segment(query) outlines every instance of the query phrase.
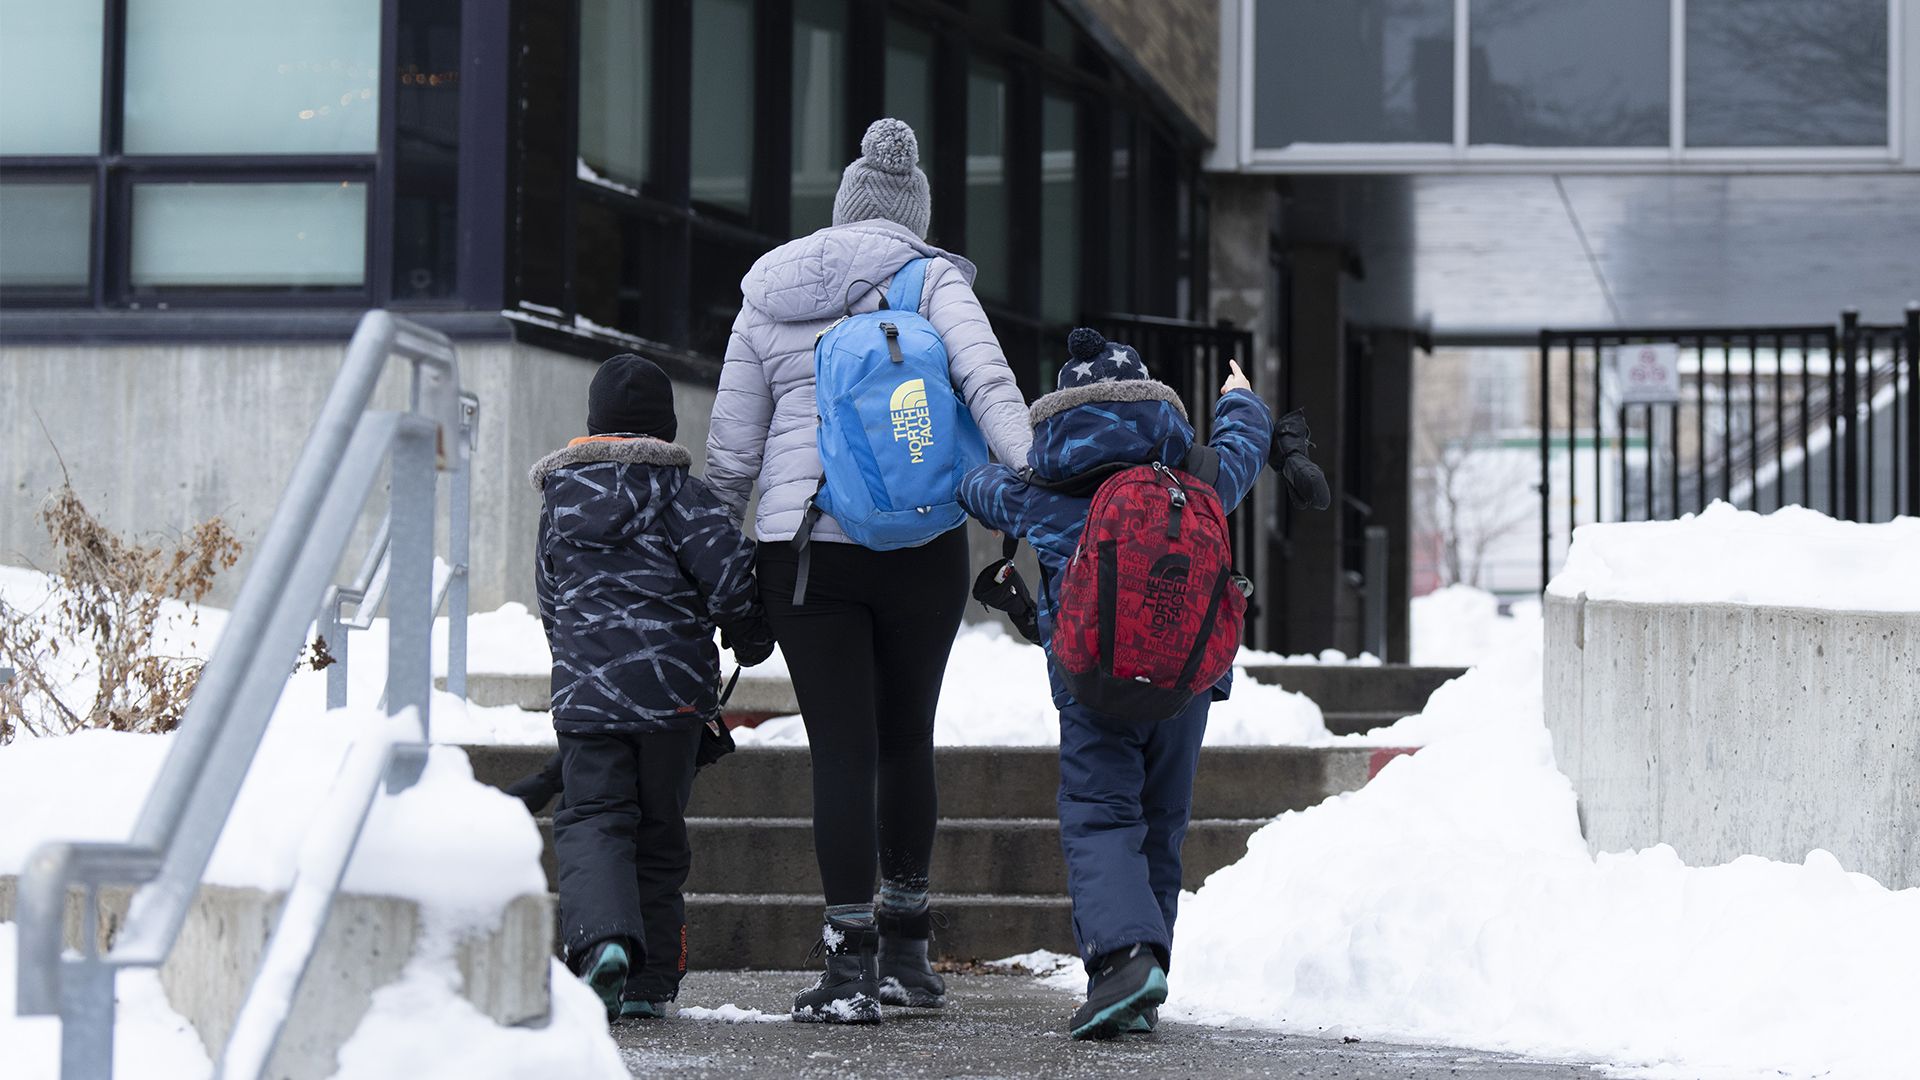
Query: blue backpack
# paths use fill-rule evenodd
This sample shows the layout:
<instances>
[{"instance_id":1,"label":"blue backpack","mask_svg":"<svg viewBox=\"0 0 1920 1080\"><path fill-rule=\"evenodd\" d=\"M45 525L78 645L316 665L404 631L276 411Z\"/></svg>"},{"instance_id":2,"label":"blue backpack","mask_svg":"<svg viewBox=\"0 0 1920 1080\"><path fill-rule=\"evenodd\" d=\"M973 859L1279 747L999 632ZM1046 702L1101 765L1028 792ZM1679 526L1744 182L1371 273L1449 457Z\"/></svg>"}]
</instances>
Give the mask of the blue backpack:
<instances>
[{"instance_id":1,"label":"blue backpack","mask_svg":"<svg viewBox=\"0 0 1920 1080\"><path fill-rule=\"evenodd\" d=\"M820 513L830 514L850 540L873 550L890 550L920 545L961 525L967 517L957 500L958 486L968 470L988 461L984 438L951 384L948 353L938 331L917 312L929 259L917 258L903 266L886 286L877 311L844 317L821 334L815 344L818 445L824 476L792 544L801 557L793 603L804 604L810 535Z\"/></svg>"}]
</instances>

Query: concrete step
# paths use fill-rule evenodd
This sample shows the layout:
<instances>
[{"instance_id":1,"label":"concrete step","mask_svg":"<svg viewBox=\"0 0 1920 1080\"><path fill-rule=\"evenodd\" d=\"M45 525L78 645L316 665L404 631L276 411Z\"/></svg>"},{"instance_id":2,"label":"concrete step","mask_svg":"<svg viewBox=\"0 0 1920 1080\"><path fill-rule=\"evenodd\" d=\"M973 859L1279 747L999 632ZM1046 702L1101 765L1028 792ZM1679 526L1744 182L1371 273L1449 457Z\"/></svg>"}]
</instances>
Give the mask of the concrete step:
<instances>
[{"instance_id":1,"label":"concrete step","mask_svg":"<svg viewBox=\"0 0 1920 1080\"><path fill-rule=\"evenodd\" d=\"M936 889L944 893L1057 896L1066 894L1067 882L1057 823L1054 819L961 819L942 819L936 833L930 877ZM687 891L706 893L805 893L820 886L810 819L696 818L688 821L693 863ZM1247 839L1264 821L1199 820L1190 824L1183 848L1184 888L1195 889L1212 873L1244 856ZM549 818L538 821L546 844L542 859L552 888L557 886Z\"/></svg>"},{"instance_id":2,"label":"concrete step","mask_svg":"<svg viewBox=\"0 0 1920 1080\"><path fill-rule=\"evenodd\" d=\"M1314 805L1330 796L1362 787L1374 769L1374 751L1367 748L1210 747L1203 750L1195 785L1195 819L1259 819ZM935 751L941 815L958 818L1053 818L1057 813L1058 763L1056 747L940 747ZM699 774L688 815L706 818L811 818L812 809L810 750L804 747L753 747L739 751ZM540 747L478 746L466 748L478 780L502 787L540 767L552 750Z\"/></svg>"},{"instance_id":3,"label":"concrete step","mask_svg":"<svg viewBox=\"0 0 1920 1080\"><path fill-rule=\"evenodd\" d=\"M689 968L713 970L788 970L818 966L807 955L820 934L823 900L816 894L690 893L687 898ZM947 926L936 929L931 951L938 958L962 961L996 959L1043 948L1071 954L1075 952L1070 903L1064 896L1052 897L941 894L935 897L934 908L947 919Z\"/></svg>"},{"instance_id":4,"label":"concrete step","mask_svg":"<svg viewBox=\"0 0 1920 1080\"><path fill-rule=\"evenodd\" d=\"M1309 697L1326 713L1395 713L1395 718L1420 712L1433 691L1446 682L1464 673L1464 669L1405 665L1324 665L1260 664L1245 668L1256 681L1279 686Z\"/></svg>"},{"instance_id":5,"label":"concrete step","mask_svg":"<svg viewBox=\"0 0 1920 1080\"><path fill-rule=\"evenodd\" d=\"M1408 715L1414 714L1419 710L1388 710L1380 711L1323 712L1323 723L1335 736L1363 734L1376 728L1390 725Z\"/></svg>"},{"instance_id":6,"label":"concrete step","mask_svg":"<svg viewBox=\"0 0 1920 1080\"><path fill-rule=\"evenodd\" d=\"M550 676L546 674L506 674L470 673L468 677L468 699L480 706L516 706L528 711L545 712L551 708ZM785 677L767 677L743 673L724 711L730 719L756 721L771 717L797 714L799 710L790 682ZM438 677L435 686L445 690L445 677Z\"/></svg>"}]
</instances>

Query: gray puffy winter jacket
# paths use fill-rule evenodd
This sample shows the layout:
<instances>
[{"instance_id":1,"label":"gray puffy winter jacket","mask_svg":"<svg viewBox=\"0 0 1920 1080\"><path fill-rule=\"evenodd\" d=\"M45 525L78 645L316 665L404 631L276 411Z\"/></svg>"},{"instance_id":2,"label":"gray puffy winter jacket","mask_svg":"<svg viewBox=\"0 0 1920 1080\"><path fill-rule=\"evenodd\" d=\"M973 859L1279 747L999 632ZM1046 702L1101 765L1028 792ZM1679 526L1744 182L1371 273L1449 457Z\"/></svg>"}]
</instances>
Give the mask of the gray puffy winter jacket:
<instances>
[{"instance_id":1,"label":"gray puffy winter jacket","mask_svg":"<svg viewBox=\"0 0 1920 1080\"><path fill-rule=\"evenodd\" d=\"M742 281L744 305L732 328L708 435L706 483L739 519L757 482L761 491L754 531L760 540L790 540L823 476L817 448L814 344L818 334L843 314L876 310L882 286L913 257L931 257L918 308L945 340L952 383L978 423L994 456L1002 462L1025 462L1031 440L1026 405L987 318L971 287L976 268L965 259L930 246L899 225L880 219L827 228L783 245L760 257ZM815 540L849 542L831 517L822 517L813 531Z\"/></svg>"}]
</instances>

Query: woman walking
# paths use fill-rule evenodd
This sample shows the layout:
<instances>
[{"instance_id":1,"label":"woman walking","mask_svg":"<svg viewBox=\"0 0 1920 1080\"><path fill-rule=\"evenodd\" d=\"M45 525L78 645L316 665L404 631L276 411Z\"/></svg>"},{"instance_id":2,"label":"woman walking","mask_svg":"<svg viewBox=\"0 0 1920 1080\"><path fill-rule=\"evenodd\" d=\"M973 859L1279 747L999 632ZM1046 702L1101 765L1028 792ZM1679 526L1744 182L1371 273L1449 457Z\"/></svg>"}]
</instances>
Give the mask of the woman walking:
<instances>
[{"instance_id":1,"label":"woman walking","mask_svg":"<svg viewBox=\"0 0 1920 1080\"><path fill-rule=\"evenodd\" d=\"M963 525L916 546L885 550L863 547L815 503L824 475L818 438L824 402L815 402L815 342L842 317L886 308L915 310L931 324L946 352L950 385L999 461L1024 463L1031 439L1024 400L972 287L973 264L925 243L932 202L912 129L897 119L881 119L869 128L838 189L832 226L764 254L742 281L744 304L733 326L709 433L706 481L740 517L757 483L761 494L755 521L762 600L787 661L812 748L815 842L826 908L822 936L827 971L794 1001L795 1021L878 1023L881 1003L939 1008L945 985L928 963L928 871L937 816L932 731L942 677L968 592L968 545ZM896 291L915 295L882 297L902 270Z\"/></svg>"}]
</instances>

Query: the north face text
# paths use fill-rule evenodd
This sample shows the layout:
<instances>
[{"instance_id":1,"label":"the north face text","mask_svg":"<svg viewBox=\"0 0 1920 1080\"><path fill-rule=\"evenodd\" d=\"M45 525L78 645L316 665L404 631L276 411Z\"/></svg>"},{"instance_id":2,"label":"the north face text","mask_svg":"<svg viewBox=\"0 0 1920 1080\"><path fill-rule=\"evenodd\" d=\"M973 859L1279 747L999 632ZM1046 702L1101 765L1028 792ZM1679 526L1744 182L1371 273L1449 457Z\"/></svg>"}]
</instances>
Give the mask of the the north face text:
<instances>
[{"instance_id":1,"label":"the north face text","mask_svg":"<svg viewBox=\"0 0 1920 1080\"><path fill-rule=\"evenodd\" d=\"M913 379L903 383L894 390L890 400L890 416L894 442L906 441L912 463L923 463L925 448L933 443L931 415L923 379Z\"/></svg>"}]
</instances>

